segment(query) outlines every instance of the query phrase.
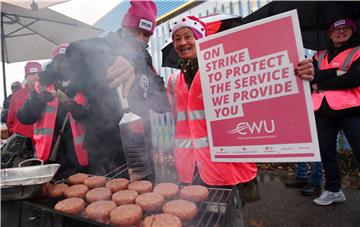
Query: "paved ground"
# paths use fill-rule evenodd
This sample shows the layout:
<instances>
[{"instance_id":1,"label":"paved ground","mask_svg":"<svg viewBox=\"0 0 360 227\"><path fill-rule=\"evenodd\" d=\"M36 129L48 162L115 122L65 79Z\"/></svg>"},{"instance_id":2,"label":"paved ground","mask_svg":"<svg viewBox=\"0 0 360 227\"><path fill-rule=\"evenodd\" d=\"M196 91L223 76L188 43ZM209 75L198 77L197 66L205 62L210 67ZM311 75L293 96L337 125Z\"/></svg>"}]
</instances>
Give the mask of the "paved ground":
<instances>
[{"instance_id":1,"label":"paved ground","mask_svg":"<svg viewBox=\"0 0 360 227\"><path fill-rule=\"evenodd\" d=\"M246 226L253 227L270 227L274 226L289 227L316 227L360 227L360 190L349 189L345 188L343 190L347 199L345 203L326 206L318 206L312 203L313 198L302 196L297 189L292 189L284 187L284 181L290 177L280 174L276 172L260 170L259 172L258 181L260 189L261 199L260 201L252 203L246 205L244 213Z\"/></svg>"}]
</instances>

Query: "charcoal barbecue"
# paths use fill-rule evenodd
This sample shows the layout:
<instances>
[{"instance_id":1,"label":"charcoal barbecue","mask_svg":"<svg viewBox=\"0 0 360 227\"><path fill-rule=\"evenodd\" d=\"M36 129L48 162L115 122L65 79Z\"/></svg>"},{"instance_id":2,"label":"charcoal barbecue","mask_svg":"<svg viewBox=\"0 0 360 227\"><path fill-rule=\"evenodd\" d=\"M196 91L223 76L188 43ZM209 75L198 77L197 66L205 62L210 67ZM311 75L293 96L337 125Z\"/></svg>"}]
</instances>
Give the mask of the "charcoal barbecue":
<instances>
[{"instance_id":1,"label":"charcoal barbecue","mask_svg":"<svg viewBox=\"0 0 360 227\"><path fill-rule=\"evenodd\" d=\"M239 215L242 215L241 206L235 188L208 188L209 192L209 195L207 200L198 204L198 214L192 221L183 222L183 226L194 227L214 227L241 226L239 223ZM31 227L35 226L50 227L97 227L112 226L87 219L79 215L72 215L60 212L53 209L57 202L64 198L35 198L21 201L21 214L18 216L21 217L21 226ZM122 177L122 174L127 170L127 166L125 165L105 175L109 179L116 177ZM156 212L146 212L143 214L143 218L161 211Z\"/></svg>"}]
</instances>

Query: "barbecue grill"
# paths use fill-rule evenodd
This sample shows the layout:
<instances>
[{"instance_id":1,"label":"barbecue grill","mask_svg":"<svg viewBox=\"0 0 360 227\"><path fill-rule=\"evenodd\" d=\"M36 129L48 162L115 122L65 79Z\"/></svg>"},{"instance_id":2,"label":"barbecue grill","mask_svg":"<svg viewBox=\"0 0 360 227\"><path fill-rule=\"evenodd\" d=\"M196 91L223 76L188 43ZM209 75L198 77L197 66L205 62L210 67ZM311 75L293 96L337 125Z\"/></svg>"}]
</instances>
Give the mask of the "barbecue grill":
<instances>
[{"instance_id":1,"label":"barbecue grill","mask_svg":"<svg viewBox=\"0 0 360 227\"><path fill-rule=\"evenodd\" d=\"M241 226L241 221L242 209L235 188L208 188L209 194L207 201L202 202L198 204L198 214L192 221L183 222L183 226L194 227L215 227ZM112 226L87 219L79 215L73 215L60 212L53 209L57 202L64 198L49 198L43 199L35 198L22 201L21 204L21 226L32 227L36 227L40 226L45 227L99 227ZM118 168L117 172L112 172L106 175L110 179L123 173L125 169ZM157 212L145 212L143 218L156 213Z\"/></svg>"}]
</instances>

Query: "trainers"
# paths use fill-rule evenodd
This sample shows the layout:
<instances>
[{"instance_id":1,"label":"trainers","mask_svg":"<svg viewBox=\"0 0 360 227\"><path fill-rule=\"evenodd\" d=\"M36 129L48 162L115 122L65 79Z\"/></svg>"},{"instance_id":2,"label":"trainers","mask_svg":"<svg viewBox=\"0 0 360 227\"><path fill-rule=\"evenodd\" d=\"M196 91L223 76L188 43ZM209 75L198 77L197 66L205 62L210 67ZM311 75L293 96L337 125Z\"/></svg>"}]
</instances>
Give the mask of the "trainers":
<instances>
[{"instance_id":1,"label":"trainers","mask_svg":"<svg viewBox=\"0 0 360 227\"><path fill-rule=\"evenodd\" d=\"M333 203L343 202L347 199L341 189L339 192L337 192L323 191L319 197L313 200L314 203L318 205L323 205L321 206L329 205Z\"/></svg>"},{"instance_id":2,"label":"trainers","mask_svg":"<svg viewBox=\"0 0 360 227\"><path fill-rule=\"evenodd\" d=\"M319 196L321 192L321 186L315 186L308 184L310 185L308 185L302 189L300 189L300 193L305 196Z\"/></svg>"},{"instance_id":3,"label":"trainers","mask_svg":"<svg viewBox=\"0 0 360 227\"><path fill-rule=\"evenodd\" d=\"M308 183L308 180L307 179L303 179L295 178L297 179L287 181L284 183L286 187L291 188L301 188L305 187Z\"/></svg>"}]
</instances>

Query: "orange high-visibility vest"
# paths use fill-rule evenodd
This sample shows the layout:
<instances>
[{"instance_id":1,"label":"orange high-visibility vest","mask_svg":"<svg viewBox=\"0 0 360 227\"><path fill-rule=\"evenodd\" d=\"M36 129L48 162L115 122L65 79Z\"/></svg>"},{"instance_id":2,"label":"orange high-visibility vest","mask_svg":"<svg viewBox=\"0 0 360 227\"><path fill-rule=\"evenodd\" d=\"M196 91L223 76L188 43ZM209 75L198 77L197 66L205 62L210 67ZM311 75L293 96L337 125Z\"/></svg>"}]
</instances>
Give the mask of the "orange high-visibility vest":
<instances>
[{"instance_id":1,"label":"orange high-visibility vest","mask_svg":"<svg viewBox=\"0 0 360 227\"><path fill-rule=\"evenodd\" d=\"M52 101L47 103L46 107L41 118L35 124L34 135L34 139L36 142L36 152L37 158L42 160L47 161L49 157L52 143L53 139L55 123L59 101L56 98ZM69 119L72 131L75 152L80 165L83 166L88 166L88 154L83 146L83 142L85 133L85 129L82 124L74 120L71 113L69 111ZM80 105L84 105L87 101L86 97L79 91L74 97L75 102ZM55 90L52 84L46 87L45 89L50 92ZM40 92L41 88L40 84L36 82L35 89L38 92Z\"/></svg>"},{"instance_id":2,"label":"orange high-visibility vest","mask_svg":"<svg viewBox=\"0 0 360 227\"><path fill-rule=\"evenodd\" d=\"M247 182L255 178L257 171L256 164L252 163L223 163L211 161L205 115L199 71L198 70L189 91L187 87L183 73L174 76L169 79L168 92L170 99L176 106L176 128L175 137L174 158L177 174L180 182L190 183L194 176L195 165L198 167L199 173L202 180L209 185L235 185L239 183Z\"/></svg>"},{"instance_id":3,"label":"orange high-visibility vest","mask_svg":"<svg viewBox=\"0 0 360 227\"><path fill-rule=\"evenodd\" d=\"M360 87L354 87L356 88L338 90L316 91L312 92L312 97L314 112L320 108L323 98L325 97L327 102L331 108L335 110L339 110L353 107L360 106ZM328 51L320 51L316 53L315 58L318 62L318 69L323 70L336 68L343 71L348 71L352 63L360 57L360 46L356 47L350 48L338 54L329 64L328 59Z\"/></svg>"}]
</instances>

